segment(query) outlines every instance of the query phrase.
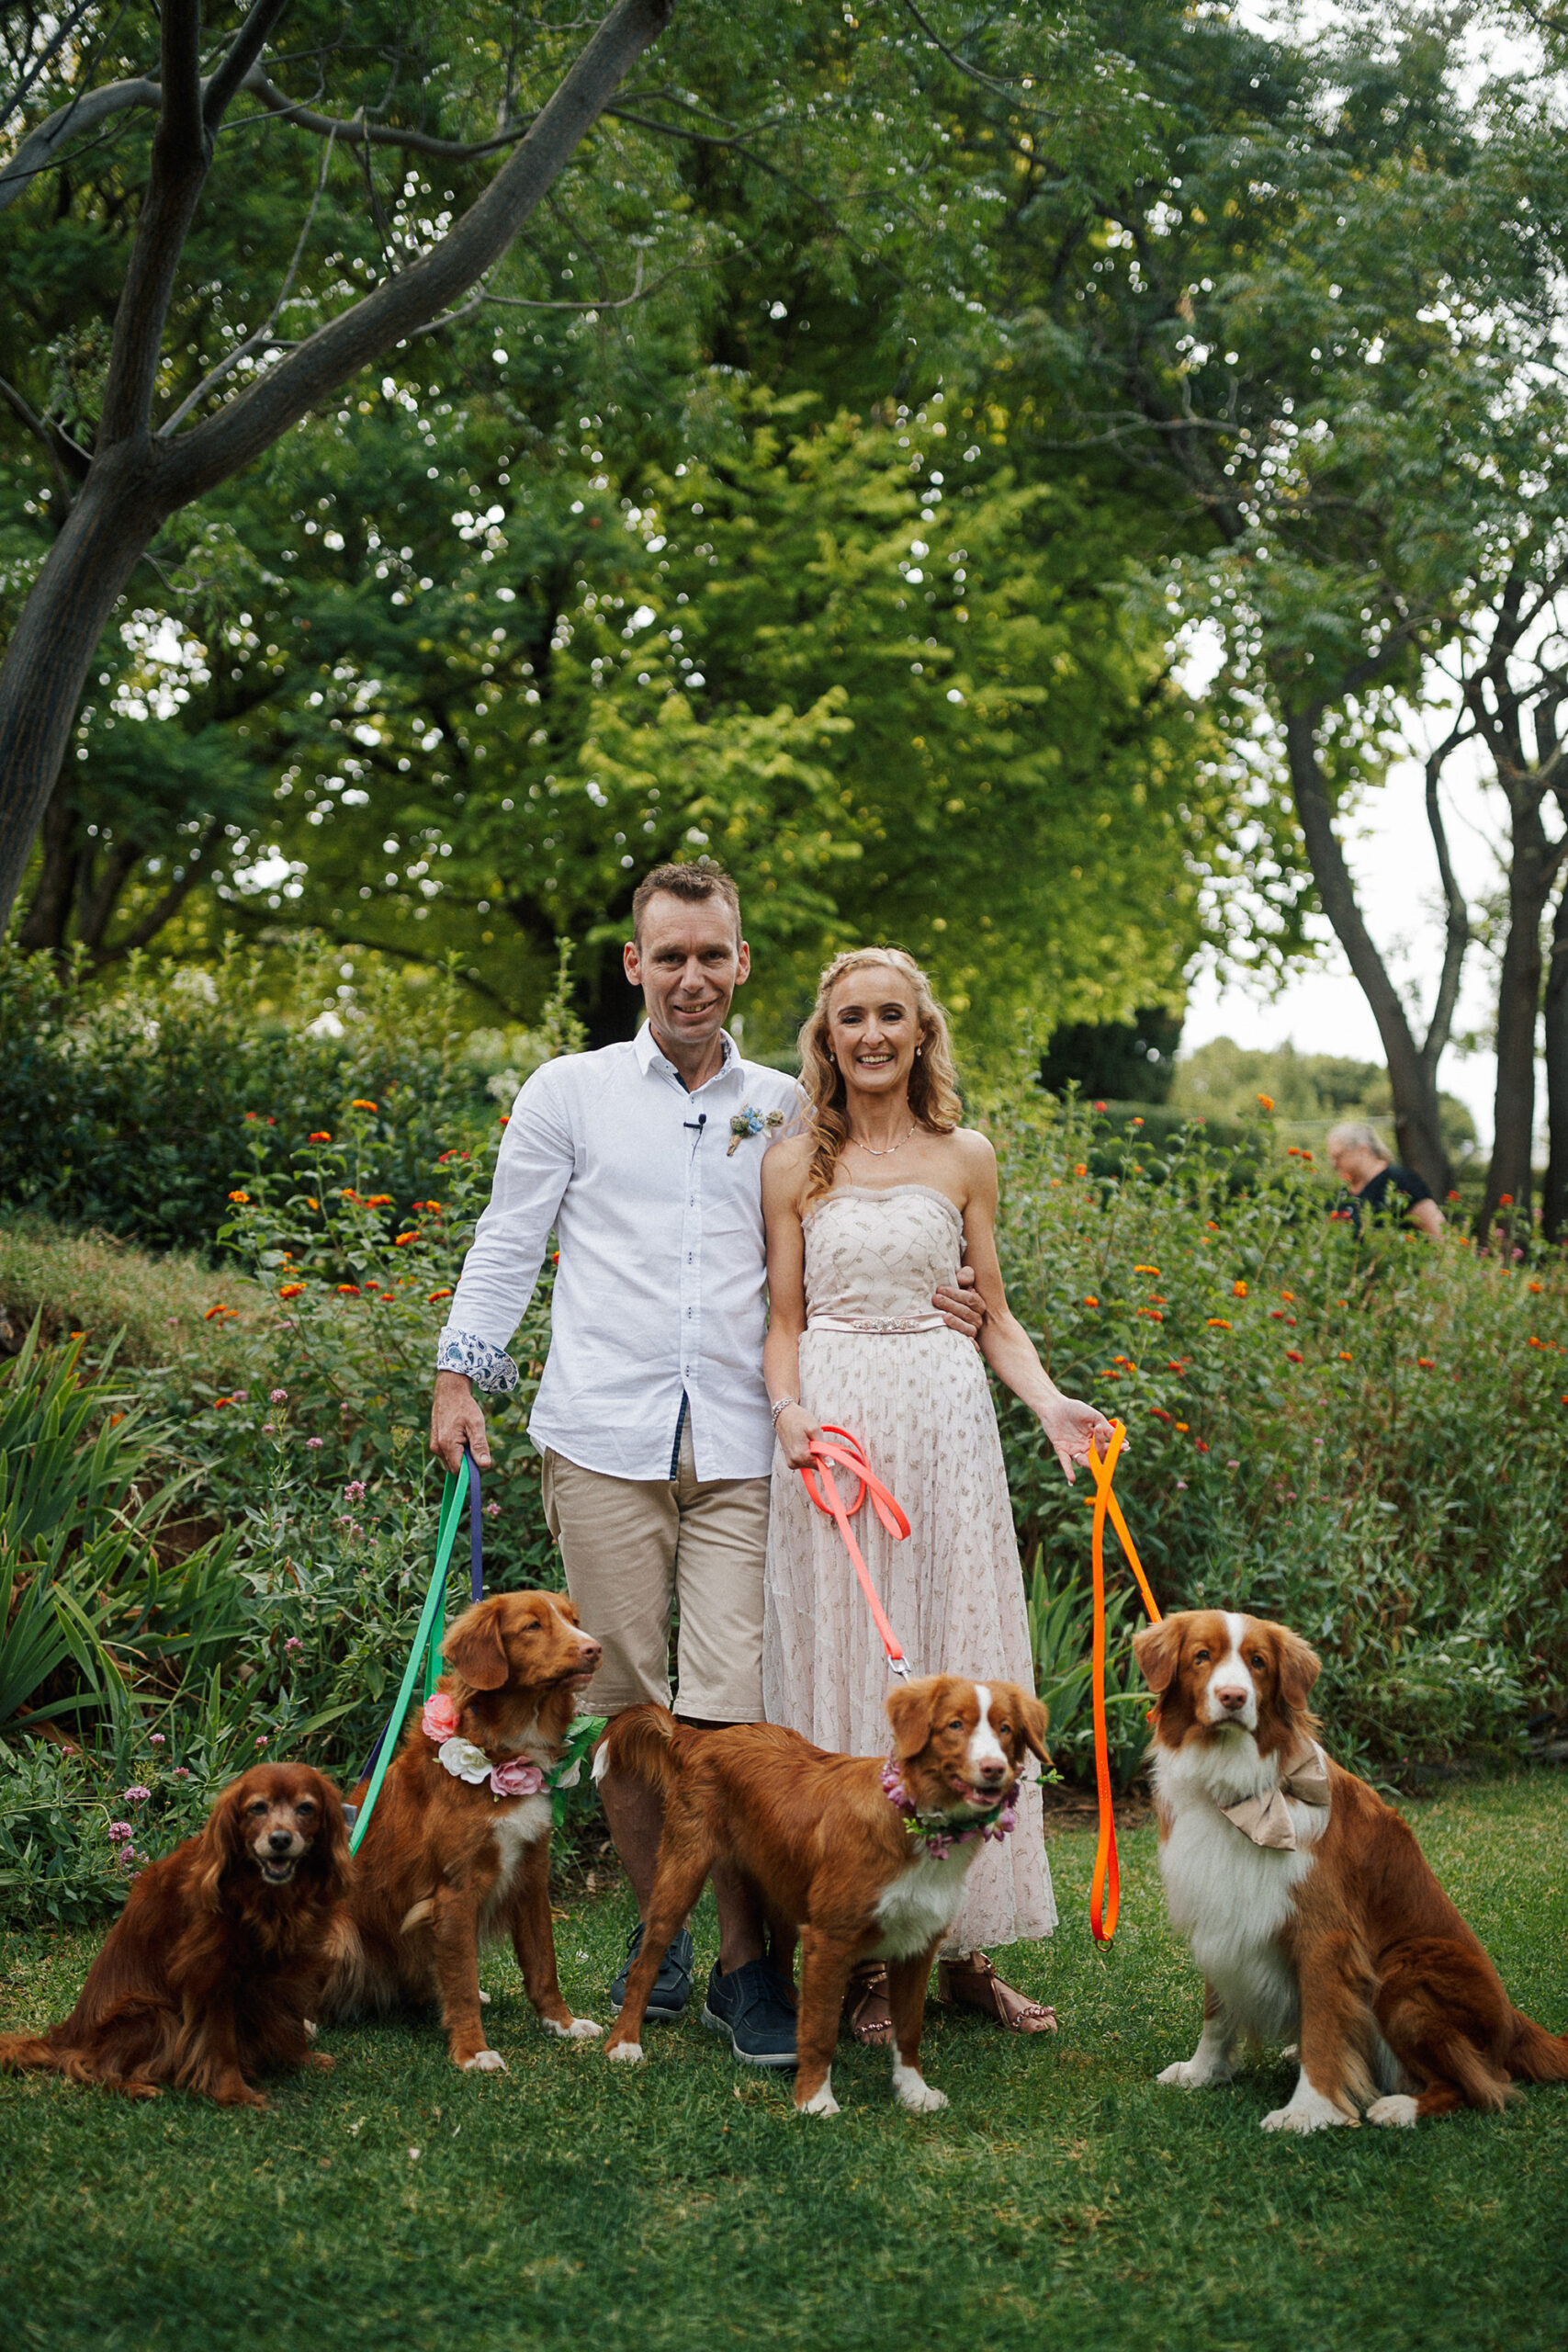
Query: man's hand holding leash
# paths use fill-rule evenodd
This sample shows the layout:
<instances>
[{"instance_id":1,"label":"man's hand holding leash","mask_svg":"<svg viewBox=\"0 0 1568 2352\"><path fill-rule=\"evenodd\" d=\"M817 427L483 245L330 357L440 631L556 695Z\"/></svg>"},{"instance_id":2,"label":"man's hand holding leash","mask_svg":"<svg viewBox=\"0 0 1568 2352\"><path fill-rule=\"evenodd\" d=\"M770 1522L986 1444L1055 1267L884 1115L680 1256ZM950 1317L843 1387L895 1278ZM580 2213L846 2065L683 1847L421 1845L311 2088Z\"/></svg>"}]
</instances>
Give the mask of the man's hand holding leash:
<instances>
[{"instance_id":1,"label":"man's hand holding leash","mask_svg":"<svg viewBox=\"0 0 1568 2352\"><path fill-rule=\"evenodd\" d=\"M467 1444L476 1466L482 1471L491 1466L484 1416L467 1374L443 1370L435 1374L429 1441L430 1449L454 1476L459 1468Z\"/></svg>"}]
</instances>

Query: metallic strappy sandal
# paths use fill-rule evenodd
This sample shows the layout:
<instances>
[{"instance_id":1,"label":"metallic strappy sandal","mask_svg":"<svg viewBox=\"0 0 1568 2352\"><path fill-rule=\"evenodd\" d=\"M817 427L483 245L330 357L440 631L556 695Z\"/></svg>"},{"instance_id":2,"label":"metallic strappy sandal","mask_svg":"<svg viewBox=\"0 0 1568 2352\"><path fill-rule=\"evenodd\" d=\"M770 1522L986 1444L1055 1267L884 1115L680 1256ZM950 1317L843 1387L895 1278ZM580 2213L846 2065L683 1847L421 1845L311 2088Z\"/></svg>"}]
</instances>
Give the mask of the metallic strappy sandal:
<instances>
[{"instance_id":1,"label":"metallic strappy sandal","mask_svg":"<svg viewBox=\"0 0 1568 2352\"><path fill-rule=\"evenodd\" d=\"M1004 1982L987 1955L977 1951L939 1962L937 1998L943 2005L971 2007L1011 2032L1056 2032L1058 2021L1054 2008L1032 2000Z\"/></svg>"},{"instance_id":2,"label":"metallic strappy sandal","mask_svg":"<svg viewBox=\"0 0 1568 2352\"><path fill-rule=\"evenodd\" d=\"M857 1966L851 1976L843 2002L842 2021L857 2041L867 2047L886 2046L894 2037L886 1966L879 1961Z\"/></svg>"}]
</instances>

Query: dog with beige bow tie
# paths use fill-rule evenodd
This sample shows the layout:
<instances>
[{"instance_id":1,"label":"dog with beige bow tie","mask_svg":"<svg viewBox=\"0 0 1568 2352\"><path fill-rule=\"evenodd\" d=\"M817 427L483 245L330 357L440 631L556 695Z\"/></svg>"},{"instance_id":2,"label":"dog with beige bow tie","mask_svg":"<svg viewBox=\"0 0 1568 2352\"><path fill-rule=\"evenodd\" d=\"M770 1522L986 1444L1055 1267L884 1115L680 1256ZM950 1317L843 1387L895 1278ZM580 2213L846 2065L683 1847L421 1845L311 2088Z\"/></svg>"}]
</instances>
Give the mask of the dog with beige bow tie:
<instances>
[{"instance_id":1,"label":"dog with beige bow tie","mask_svg":"<svg viewBox=\"0 0 1568 2352\"><path fill-rule=\"evenodd\" d=\"M1568 2037L1551 2034L1512 2007L1488 1954L1436 1880L1407 1825L1370 1787L1325 1756L1307 1703L1321 1661L1289 1628L1235 1612L1195 1611L1170 1615L1134 1636L1135 1657L1155 1698L1153 1770L1167 1906L1205 1974L1204 2025L1193 2056L1166 2068L1159 2081L1190 2090L1230 2080L1240 2039L1299 2042L1299 2079L1289 2102L1263 2118L1264 2130L1305 2132L1337 2125L1407 2126L1466 2105L1497 2110L1515 2096L1515 2081L1568 2081Z\"/></svg>"}]
</instances>

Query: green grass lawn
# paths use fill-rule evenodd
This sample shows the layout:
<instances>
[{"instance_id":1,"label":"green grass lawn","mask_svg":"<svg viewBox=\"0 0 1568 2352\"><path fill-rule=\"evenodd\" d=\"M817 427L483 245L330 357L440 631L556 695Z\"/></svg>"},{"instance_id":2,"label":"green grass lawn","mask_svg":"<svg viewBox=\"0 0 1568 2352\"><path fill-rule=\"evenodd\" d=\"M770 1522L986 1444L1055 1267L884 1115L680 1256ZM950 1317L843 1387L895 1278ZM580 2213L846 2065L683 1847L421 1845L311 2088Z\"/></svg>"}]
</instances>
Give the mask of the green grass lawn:
<instances>
[{"instance_id":1,"label":"green grass lawn","mask_svg":"<svg viewBox=\"0 0 1568 2352\"><path fill-rule=\"evenodd\" d=\"M1063 1919L1053 1944L1015 1955L1019 1980L1059 2006L1061 2035L1013 2041L976 2018L932 2012L923 2062L952 2108L919 2120L893 2106L885 2056L843 2046L834 2071L840 2119L796 2119L786 2084L742 2070L695 2019L649 2030L644 2068L613 2069L598 2050L546 2042L527 2010L509 1952L486 1962L492 2037L512 2069L504 2078L451 2072L433 2021L329 2033L336 2075L280 2083L269 2115L223 2114L176 2094L147 2107L36 2077L0 2083L0 2157L5 2165L1 2342L67 2352L243 2345L249 2352L330 2352L357 2343L436 2352L706 2352L709 2346L821 2346L840 2352L1060 2352L1060 2347L1268 2352L1540 2352L1568 2344L1568 2090L1535 2089L1502 2118L1465 2114L1414 2132L1337 2131L1302 2141L1261 2134L1259 2118L1287 2095L1294 2070L1275 2057L1251 2064L1233 2086L1191 2096L1156 2088L1154 2073L1196 2041L1200 1984L1164 1925L1151 1826L1124 1840L1122 1927L1110 1953L1092 1947L1085 1917L1090 1836L1061 1834L1051 1847ZM1428 1856L1497 1959L1513 1998L1555 2030L1568 2029L1568 1783L1546 1774L1450 1793L1411 1810ZM86 1968L94 1938L14 1936L5 1944L6 2026L63 2015ZM604 1988L631 1915L623 1894L574 1904L557 1934L569 1998L605 2020ZM705 1905L696 1940L705 1969L715 1946Z\"/></svg>"}]
</instances>

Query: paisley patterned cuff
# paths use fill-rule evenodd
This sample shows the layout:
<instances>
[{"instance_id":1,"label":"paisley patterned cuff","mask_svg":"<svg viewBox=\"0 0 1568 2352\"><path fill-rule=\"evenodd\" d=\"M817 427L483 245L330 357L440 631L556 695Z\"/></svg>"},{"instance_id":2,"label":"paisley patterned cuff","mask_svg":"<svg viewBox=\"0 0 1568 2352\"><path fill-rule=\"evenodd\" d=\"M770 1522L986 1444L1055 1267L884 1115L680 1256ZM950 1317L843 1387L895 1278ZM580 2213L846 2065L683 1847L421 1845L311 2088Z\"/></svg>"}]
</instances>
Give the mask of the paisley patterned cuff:
<instances>
[{"instance_id":1,"label":"paisley patterned cuff","mask_svg":"<svg viewBox=\"0 0 1568 2352\"><path fill-rule=\"evenodd\" d=\"M502 1350L476 1335L446 1326L440 1333L437 1345L437 1370L457 1372L468 1377L476 1389L485 1393L510 1392L517 1386L520 1375L516 1363Z\"/></svg>"}]
</instances>

